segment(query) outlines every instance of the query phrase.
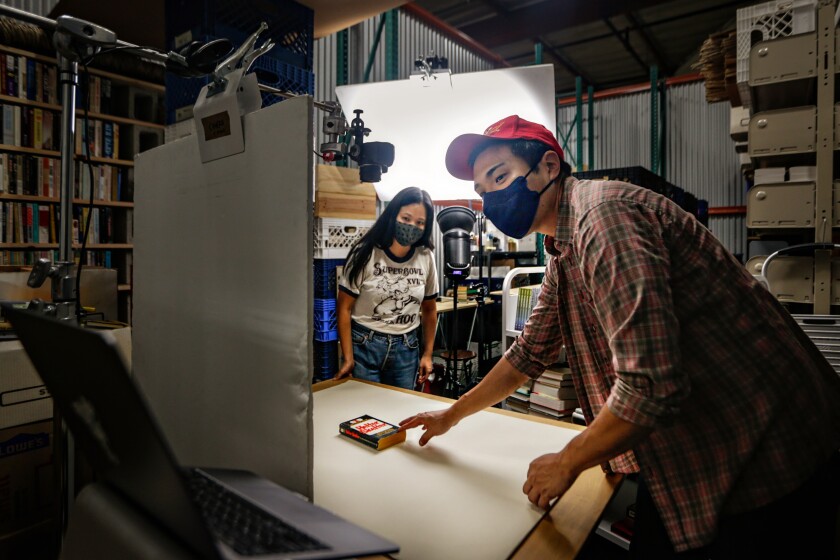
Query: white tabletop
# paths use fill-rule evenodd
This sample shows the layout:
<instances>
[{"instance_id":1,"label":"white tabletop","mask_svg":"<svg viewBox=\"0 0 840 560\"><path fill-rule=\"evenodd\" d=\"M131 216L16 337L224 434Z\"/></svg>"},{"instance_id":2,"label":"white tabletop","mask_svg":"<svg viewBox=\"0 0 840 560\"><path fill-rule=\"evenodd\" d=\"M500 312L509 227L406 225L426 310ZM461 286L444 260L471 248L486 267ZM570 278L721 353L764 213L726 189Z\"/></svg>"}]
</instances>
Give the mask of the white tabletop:
<instances>
[{"instance_id":1,"label":"white tabletop","mask_svg":"<svg viewBox=\"0 0 840 560\"><path fill-rule=\"evenodd\" d=\"M399 544L402 548L398 558L411 559L449 558L505 559L542 517L542 512L530 504L522 491L529 463L542 454L558 451L579 432L574 429L530 421L526 416L518 417L483 411L466 419L444 436L435 438L423 449L418 444L420 430L410 430L406 443L378 452L339 435L338 427L341 422L365 413L395 424L414 413L447 407L447 403L404 392L353 381L314 392L315 502Z\"/></svg>"}]
</instances>

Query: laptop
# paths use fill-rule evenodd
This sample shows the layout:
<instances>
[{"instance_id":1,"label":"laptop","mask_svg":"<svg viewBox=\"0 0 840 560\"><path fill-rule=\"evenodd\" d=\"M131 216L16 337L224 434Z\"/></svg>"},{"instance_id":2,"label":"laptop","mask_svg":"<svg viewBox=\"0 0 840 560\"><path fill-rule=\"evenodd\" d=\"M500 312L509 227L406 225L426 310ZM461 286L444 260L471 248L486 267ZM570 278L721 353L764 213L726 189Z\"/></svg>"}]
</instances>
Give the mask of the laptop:
<instances>
[{"instance_id":1,"label":"laptop","mask_svg":"<svg viewBox=\"0 0 840 560\"><path fill-rule=\"evenodd\" d=\"M183 544L204 558L331 559L399 552L398 546L311 503L299 495L247 471L180 467L140 391L130 376L110 334L82 328L33 312L4 306L4 314L11 322L20 340L74 436L77 446L86 454L94 469L103 480Z\"/></svg>"}]
</instances>

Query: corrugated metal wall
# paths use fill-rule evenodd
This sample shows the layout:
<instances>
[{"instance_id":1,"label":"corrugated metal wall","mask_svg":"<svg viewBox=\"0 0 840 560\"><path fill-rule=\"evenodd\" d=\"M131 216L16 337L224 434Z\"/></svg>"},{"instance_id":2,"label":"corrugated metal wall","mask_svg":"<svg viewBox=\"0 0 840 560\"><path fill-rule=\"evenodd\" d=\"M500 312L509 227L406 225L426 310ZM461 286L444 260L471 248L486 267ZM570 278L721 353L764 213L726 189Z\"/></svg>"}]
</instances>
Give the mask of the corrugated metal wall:
<instances>
[{"instance_id":1,"label":"corrugated metal wall","mask_svg":"<svg viewBox=\"0 0 840 560\"><path fill-rule=\"evenodd\" d=\"M705 99L705 90L702 81L669 87L666 94L667 112L665 126L666 140L665 159L666 179L702 199L708 200L711 207L744 205L744 187L740 172L740 165L729 131L730 107L725 103L708 104ZM650 168L650 92L643 92L595 101L594 109L594 170L639 165ZM744 216L711 216L709 227L729 250L737 254L746 254L746 230ZM570 162L574 162L576 154L575 105L558 108L558 135L564 137L569 134L566 146ZM584 103L584 152L587 151L587 109Z\"/></svg>"},{"instance_id":2,"label":"corrugated metal wall","mask_svg":"<svg viewBox=\"0 0 840 560\"><path fill-rule=\"evenodd\" d=\"M57 0L1 0L0 4L23 10L38 15L46 17L59 1Z\"/></svg>"}]
</instances>

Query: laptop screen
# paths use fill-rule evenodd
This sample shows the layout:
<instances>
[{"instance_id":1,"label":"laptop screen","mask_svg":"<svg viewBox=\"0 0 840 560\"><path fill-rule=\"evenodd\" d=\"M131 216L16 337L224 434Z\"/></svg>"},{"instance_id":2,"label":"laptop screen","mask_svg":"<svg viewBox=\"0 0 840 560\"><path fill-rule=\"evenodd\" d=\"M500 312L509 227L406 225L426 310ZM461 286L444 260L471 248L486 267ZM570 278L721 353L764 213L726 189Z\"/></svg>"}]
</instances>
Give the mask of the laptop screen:
<instances>
[{"instance_id":1,"label":"laptop screen","mask_svg":"<svg viewBox=\"0 0 840 560\"><path fill-rule=\"evenodd\" d=\"M3 313L11 322L20 340L82 451L89 459L95 471L133 503L204 557L219 557L214 541L188 494L182 473L161 431L123 361L110 334L86 329L33 312L4 306Z\"/></svg>"}]
</instances>

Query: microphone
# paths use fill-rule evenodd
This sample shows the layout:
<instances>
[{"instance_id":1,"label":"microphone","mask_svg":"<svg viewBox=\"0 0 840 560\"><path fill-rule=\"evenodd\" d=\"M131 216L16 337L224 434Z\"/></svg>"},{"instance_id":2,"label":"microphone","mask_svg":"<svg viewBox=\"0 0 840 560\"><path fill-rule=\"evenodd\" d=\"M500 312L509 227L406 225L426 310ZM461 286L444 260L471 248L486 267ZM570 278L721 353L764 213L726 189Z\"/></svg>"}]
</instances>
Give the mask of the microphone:
<instances>
[{"instance_id":1,"label":"microphone","mask_svg":"<svg viewBox=\"0 0 840 560\"><path fill-rule=\"evenodd\" d=\"M445 267L444 274L451 278L467 278L470 274L471 261L470 244L470 235L476 219L475 213L466 207L458 206L451 206L438 212L437 221L442 233L444 248L444 263Z\"/></svg>"}]
</instances>

